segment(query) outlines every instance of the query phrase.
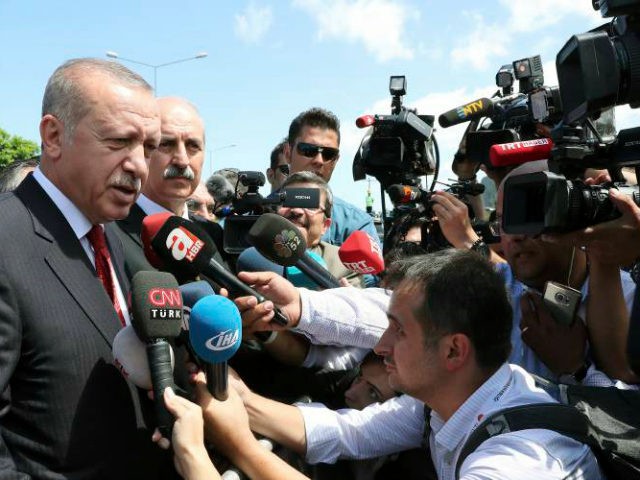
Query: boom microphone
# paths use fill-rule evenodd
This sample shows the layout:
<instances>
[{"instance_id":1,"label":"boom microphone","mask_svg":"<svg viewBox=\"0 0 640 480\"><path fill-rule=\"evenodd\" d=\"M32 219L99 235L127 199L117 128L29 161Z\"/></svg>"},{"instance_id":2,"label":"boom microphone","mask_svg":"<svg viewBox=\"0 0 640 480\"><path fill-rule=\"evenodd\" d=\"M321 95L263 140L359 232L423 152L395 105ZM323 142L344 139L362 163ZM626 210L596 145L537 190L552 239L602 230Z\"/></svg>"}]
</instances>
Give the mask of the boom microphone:
<instances>
[{"instance_id":1,"label":"boom microphone","mask_svg":"<svg viewBox=\"0 0 640 480\"><path fill-rule=\"evenodd\" d=\"M548 159L554 144L552 140L548 138L533 139L535 140L522 141L492 145L489 152L489 158L492 167L501 167L519 165L527 162Z\"/></svg>"},{"instance_id":2,"label":"boom microphone","mask_svg":"<svg viewBox=\"0 0 640 480\"><path fill-rule=\"evenodd\" d=\"M217 204L226 204L231 202L235 195L235 191L233 186L224 176L215 174L208 179L206 183L206 188L214 199Z\"/></svg>"},{"instance_id":3,"label":"boom microphone","mask_svg":"<svg viewBox=\"0 0 640 480\"><path fill-rule=\"evenodd\" d=\"M299 230L292 222L279 215L271 213L264 213L256 221L248 233L249 242L255 246L258 251L270 260L284 266L296 266L307 275L322 288L341 288L339 281L325 269L312 259L306 251L306 242Z\"/></svg>"},{"instance_id":4,"label":"boom microphone","mask_svg":"<svg viewBox=\"0 0 640 480\"><path fill-rule=\"evenodd\" d=\"M198 357L206 363L205 369L208 389L215 398L222 401L226 400L228 396L227 387L228 375L227 362L239 348L242 338L242 324L239 311L233 302L223 296L211 295L200 299L191 310L189 333L191 344Z\"/></svg>"},{"instance_id":5,"label":"boom microphone","mask_svg":"<svg viewBox=\"0 0 640 480\"><path fill-rule=\"evenodd\" d=\"M145 390L152 390L153 386L151 379L151 374L146 350L146 346L139 338L130 324L118 331L113 341L112 352L115 364L125 378L132 382L136 386ZM170 346L171 363L172 371L175 364L175 358L172 350Z\"/></svg>"},{"instance_id":6,"label":"boom microphone","mask_svg":"<svg viewBox=\"0 0 640 480\"><path fill-rule=\"evenodd\" d=\"M237 296L246 295L255 297L259 303L266 302L266 298L241 281L212 258L213 242L201 227L186 219L166 213L161 213L146 216L143 221L141 238L143 242L145 254L155 268L163 267L182 276L195 276L201 273L228 289L232 295ZM286 317L279 309L275 307L273 321L282 326L286 326L288 322Z\"/></svg>"},{"instance_id":7,"label":"boom microphone","mask_svg":"<svg viewBox=\"0 0 640 480\"><path fill-rule=\"evenodd\" d=\"M382 251L378 243L365 232L360 230L355 230L340 247L338 253L341 261L347 269L354 271L360 274L377 274L381 272L385 269L384 261Z\"/></svg>"},{"instance_id":8,"label":"boom microphone","mask_svg":"<svg viewBox=\"0 0 640 480\"><path fill-rule=\"evenodd\" d=\"M169 273L154 271L140 271L133 276L132 283L132 296L131 300L132 312L131 324L139 338L146 343L147 354L154 394L154 401L158 427L165 438L170 438L174 420L173 416L166 408L163 398L164 390L168 387L175 389L171 359L170 346L166 339L177 337L180 333L182 322L182 300L176 279Z\"/></svg>"}]
</instances>

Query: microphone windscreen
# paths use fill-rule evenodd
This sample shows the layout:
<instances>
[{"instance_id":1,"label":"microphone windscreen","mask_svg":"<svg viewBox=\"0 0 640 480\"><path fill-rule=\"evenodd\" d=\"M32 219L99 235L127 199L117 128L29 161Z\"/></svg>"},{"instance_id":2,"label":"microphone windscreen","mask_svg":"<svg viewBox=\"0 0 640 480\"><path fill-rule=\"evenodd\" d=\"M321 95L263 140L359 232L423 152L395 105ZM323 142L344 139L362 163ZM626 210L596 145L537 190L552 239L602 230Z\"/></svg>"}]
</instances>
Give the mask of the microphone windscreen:
<instances>
[{"instance_id":1,"label":"microphone windscreen","mask_svg":"<svg viewBox=\"0 0 640 480\"><path fill-rule=\"evenodd\" d=\"M279 215L271 213L264 213L259 217L251 228L248 234L249 242L256 247L259 252L270 260L280 265L287 266L295 265L305 252L306 248L306 241L297 227L290 221Z\"/></svg>"},{"instance_id":2,"label":"microphone windscreen","mask_svg":"<svg viewBox=\"0 0 640 480\"><path fill-rule=\"evenodd\" d=\"M212 364L224 362L231 358L238 349L242 339L242 324L239 310L232 301L224 297L216 295L212 295L201 299L193 307L191 312L189 333L192 347L201 360Z\"/></svg>"},{"instance_id":3,"label":"microphone windscreen","mask_svg":"<svg viewBox=\"0 0 640 480\"><path fill-rule=\"evenodd\" d=\"M316 290L318 288L318 284L310 278L303 272L295 266L286 267L286 277L294 286ZM328 271L327 265L323 258L319 254L309 251L306 253L321 266Z\"/></svg>"},{"instance_id":4,"label":"microphone windscreen","mask_svg":"<svg viewBox=\"0 0 640 480\"><path fill-rule=\"evenodd\" d=\"M170 273L155 271L140 271L133 276L131 292L132 290L131 302L132 312L131 323L136 333L141 340L146 341L162 338L170 338L177 337L180 333L182 322L182 314L183 306L181 294L176 279Z\"/></svg>"},{"instance_id":5,"label":"microphone windscreen","mask_svg":"<svg viewBox=\"0 0 640 480\"><path fill-rule=\"evenodd\" d=\"M236 272L245 271L254 272L271 271L281 276L284 274L284 267L269 260L257 251L256 247L249 247L242 252L239 256L236 263Z\"/></svg>"},{"instance_id":6,"label":"microphone windscreen","mask_svg":"<svg viewBox=\"0 0 640 480\"><path fill-rule=\"evenodd\" d=\"M139 338L131 325L127 325L118 332L113 341L112 353L114 359L114 363L124 377L140 388L147 390L152 390L152 385L147 353L145 344ZM170 351L172 368L174 367L175 361L172 348Z\"/></svg>"},{"instance_id":7,"label":"microphone windscreen","mask_svg":"<svg viewBox=\"0 0 640 480\"><path fill-rule=\"evenodd\" d=\"M153 267L158 269L162 268L162 261L153 249L152 246L151 241L166 222L172 215L171 213L165 212L145 216L142 223L141 240L143 244L143 250L146 258Z\"/></svg>"},{"instance_id":8,"label":"microphone windscreen","mask_svg":"<svg viewBox=\"0 0 640 480\"><path fill-rule=\"evenodd\" d=\"M210 295L214 295L215 293L212 286L206 281L201 280L199 281L191 282L180 286L179 288L182 296L183 304L184 308L188 308L190 309L194 306L196 302L205 297Z\"/></svg>"},{"instance_id":9,"label":"microphone windscreen","mask_svg":"<svg viewBox=\"0 0 640 480\"><path fill-rule=\"evenodd\" d=\"M358 229L352 233L340 247L338 252L340 259L347 269L363 274L377 274L383 271L385 267L384 262L383 254L378 243L365 232Z\"/></svg>"},{"instance_id":10,"label":"microphone windscreen","mask_svg":"<svg viewBox=\"0 0 640 480\"><path fill-rule=\"evenodd\" d=\"M231 202L235 195L234 188L228 180L224 177L222 175L214 174L206 181L206 188L214 199L219 204L225 204Z\"/></svg>"},{"instance_id":11,"label":"microphone windscreen","mask_svg":"<svg viewBox=\"0 0 640 480\"><path fill-rule=\"evenodd\" d=\"M168 217L164 214L148 215L143 221L142 240L145 247L145 255L148 250L148 244L155 255L160 258L164 268L181 277L193 277L197 275L207 266L213 255L214 244L212 240L200 226L184 218L170 215ZM163 215L162 221L155 215Z\"/></svg>"}]
</instances>

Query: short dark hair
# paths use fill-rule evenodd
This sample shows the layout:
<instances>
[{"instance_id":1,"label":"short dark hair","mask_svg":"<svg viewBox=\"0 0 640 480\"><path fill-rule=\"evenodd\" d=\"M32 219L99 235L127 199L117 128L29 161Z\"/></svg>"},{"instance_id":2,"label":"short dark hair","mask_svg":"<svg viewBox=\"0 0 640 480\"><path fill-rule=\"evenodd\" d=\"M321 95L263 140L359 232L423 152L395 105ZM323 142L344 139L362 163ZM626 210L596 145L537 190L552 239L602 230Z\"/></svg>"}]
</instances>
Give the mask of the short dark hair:
<instances>
[{"instance_id":1,"label":"short dark hair","mask_svg":"<svg viewBox=\"0 0 640 480\"><path fill-rule=\"evenodd\" d=\"M299 114L291 123L289 128L288 139L289 145L293 146L303 127L307 126L312 127L317 127L334 131L337 133L338 141L338 146L340 143L340 123L337 117L331 112L322 108L314 107Z\"/></svg>"},{"instance_id":2,"label":"short dark hair","mask_svg":"<svg viewBox=\"0 0 640 480\"><path fill-rule=\"evenodd\" d=\"M271 152L270 157L270 167L273 171L278 166L279 156L284 153L284 149L289 139L285 138L275 146Z\"/></svg>"},{"instance_id":3,"label":"short dark hair","mask_svg":"<svg viewBox=\"0 0 640 480\"><path fill-rule=\"evenodd\" d=\"M460 333L466 335L474 346L478 365L485 369L495 369L507 361L511 350L512 310L507 294L505 282L488 261L478 254L469 250L448 249L411 258L414 265L407 271L405 278L395 290L412 290L419 289L424 295L423 302L413 313L422 326L427 340L447 334Z\"/></svg>"},{"instance_id":4,"label":"short dark hair","mask_svg":"<svg viewBox=\"0 0 640 480\"><path fill-rule=\"evenodd\" d=\"M21 160L17 160L0 168L0 193L3 193L13 191L21 183L28 173L26 170L31 169L35 169L39 164L39 157Z\"/></svg>"}]
</instances>

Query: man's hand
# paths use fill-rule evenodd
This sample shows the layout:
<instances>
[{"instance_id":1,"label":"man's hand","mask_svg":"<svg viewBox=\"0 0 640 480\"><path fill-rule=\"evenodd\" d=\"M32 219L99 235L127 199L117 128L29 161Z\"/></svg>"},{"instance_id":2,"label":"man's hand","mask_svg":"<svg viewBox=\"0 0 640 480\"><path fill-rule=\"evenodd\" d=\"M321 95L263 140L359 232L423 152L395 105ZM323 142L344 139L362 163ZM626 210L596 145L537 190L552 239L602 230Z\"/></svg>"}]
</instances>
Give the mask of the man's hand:
<instances>
[{"instance_id":1,"label":"man's hand","mask_svg":"<svg viewBox=\"0 0 640 480\"><path fill-rule=\"evenodd\" d=\"M437 217L442 231L445 237L454 247L462 249L471 247L475 241L479 238L471 226L467 205L450 193L441 191L438 191L433 194L432 199L435 203L433 210Z\"/></svg>"},{"instance_id":2,"label":"man's hand","mask_svg":"<svg viewBox=\"0 0 640 480\"><path fill-rule=\"evenodd\" d=\"M622 216L614 220L602 223L580 230L561 235L543 235L542 240L565 245L586 246L589 257L596 258L604 264L614 264L620 266L628 266L640 257L640 209L633 200L616 189L609 189L609 195L610 199L617 209L622 212Z\"/></svg>"},{"instance_id":3,"label":"man's hand","mask_svg":"<svg viewBox=\"0 0 640 480\"><path fill-rule=\"evenodd\" d=\"M241 272L237 275L242 281L252 286L257 291L271 300L258 304L256 298L248 296L235 298L235 303L242 315L243 327L247 333L264 330L282 330L294 327L299 323L301 314L300 295L297 289L290 282L273 272ZM282 310L288 319L289 323L286 327L279 326L271 321L274 315L274 304Z\"/></svg>"},{"instance_id":4,"label":"man's hand","mask_svg":"<svg viewBox=\"0 0 640 480\"><path fill-rule=\"evenodd\" d=\"M577 317L571 326L562 325L555 321L546 307L540 295L532 293L524 293L520 299L521 313L521 321L520 326L522 339L537 355L544 364L556 375L575 372L583 365L585 356L587 336L587 330L582 320Z\"/></svg>"}]
</instances>

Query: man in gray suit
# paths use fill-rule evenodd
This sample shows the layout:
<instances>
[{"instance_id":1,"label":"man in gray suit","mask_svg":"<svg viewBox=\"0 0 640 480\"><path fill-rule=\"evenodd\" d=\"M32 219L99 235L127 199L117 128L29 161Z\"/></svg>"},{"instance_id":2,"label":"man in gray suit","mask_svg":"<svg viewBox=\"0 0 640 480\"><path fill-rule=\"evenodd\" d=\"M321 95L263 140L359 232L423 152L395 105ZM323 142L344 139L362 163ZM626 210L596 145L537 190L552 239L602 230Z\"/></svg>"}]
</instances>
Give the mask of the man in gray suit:
<instances>
[{"instance_id":1,"label":"man in gray suit","mask_svg":"<svg viewBox=\"0 0 640 480\"><path fill-rule=\"evenodd\" d=\"M120 328L130 320L125 299L129 285L124 274L122 247L108 222L126 217L148 175L147 160L160 141L160 123L158 109L151 88L142 78L119 64L95 59L78 59L62 64L52 75L45 90L40 127L42 149L41 164L14 192L0 196L0 241L3 246L0 270L0 478L79 479L112 478L173 478L176 474L168 458L159 455L151 443L145 419L153 404L122 377L112 362L112 340Z\"/></svg>"}]
</instances>

